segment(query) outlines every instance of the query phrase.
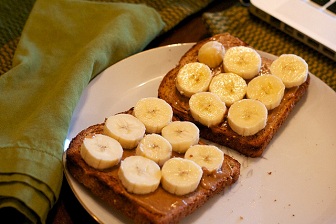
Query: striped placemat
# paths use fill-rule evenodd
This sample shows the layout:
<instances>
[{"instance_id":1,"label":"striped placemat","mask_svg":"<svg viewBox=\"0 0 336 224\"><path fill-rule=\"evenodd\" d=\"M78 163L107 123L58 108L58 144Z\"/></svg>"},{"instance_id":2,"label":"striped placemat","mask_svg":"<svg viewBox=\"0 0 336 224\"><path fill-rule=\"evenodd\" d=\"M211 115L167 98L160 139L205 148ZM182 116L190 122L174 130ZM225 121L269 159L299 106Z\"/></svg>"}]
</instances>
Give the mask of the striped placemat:
<instances>
[{"instance_id":1,"label":"striped placemat","mask_svg":"<svg viewBox=\"0 0 336 224\"><path fill-rule=\"evenodd\" d=\"M319 78L334 90L336 91L336 62L335 62L295 39L280 31L268 24L250 14L247 8L239 4L236 4L228 9L220 12L210 13L204 13L203 16L204 21L212 35L225 32L228 32L244 41L256 49L270 53L274 55L280 55L286 53L291 53L299 55L307 61L310 72Z\"/></svg>"}]
</instances>

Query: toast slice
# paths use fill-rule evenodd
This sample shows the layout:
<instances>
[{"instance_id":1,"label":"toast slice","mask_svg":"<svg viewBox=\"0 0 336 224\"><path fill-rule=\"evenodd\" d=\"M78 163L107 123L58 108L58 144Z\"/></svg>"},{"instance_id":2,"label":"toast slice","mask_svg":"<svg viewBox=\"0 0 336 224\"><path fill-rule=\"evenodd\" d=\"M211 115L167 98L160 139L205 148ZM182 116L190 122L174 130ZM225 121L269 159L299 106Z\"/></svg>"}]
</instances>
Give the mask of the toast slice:
<instances>
[{"instance_id":1,"label":"toast slice","mask_svg":"<svg viewBox=\"0 0 336 224\"><path fill-rule=\"evenodd\" d=\"M254 135L248 136L242 136L233 131L228 124L226 117L227 117L227 111L226 113L223 122L216 126L208 128L194 120L191 115L188 102L190 99L180 94L175 85L175 80L179 70L182 66L188 63L197 61L197 57L198 51L203 44L210 40L216 40L224 45L225 49L235 46L248 46L248 44L237 38L227 33L219 34L204 40L197 43L181 57L178 65L167 73L164 77L158 89L158 97L163 99L171 105L175 116L182 120L194 122L200 128L200 136L203 138L219 144L233 149L249 157L257 157L261 156L263 152L281 126L285 121L296 104L306 92L308 88L310 80L309 74L306 82L297 87L293 87L285 90L284 96L279 106L268 112L268 117L266 127ZM262 56L262 66L259 74L269 74L272 60ZM223 66L221 65L218 67L213 69L214 74L220 72L224 72Z\"/></svg>"},{"instance_id":2,"label":"toast slice","mask_svg":"<svg viewBox=\"0 0 336 224\"><path fill-rule=\"evenodd\" d=\"M229 186L236 182L240 174L240 163L228 155L224 155L224 160L221 170L215 173L210 173L204 170L201 182L195 191L186 195L178 196L171 194L164 190L160 185L156 191L152 193L144 195L140 195L128 193L119 180L117 172L120 164L114 167L104 170L98 170L91 167L85 163L80 154L80 148L84 138L103 132L104 123L91 126L80 132L77 136L73 138L66 152L66 165L69 172L75 179L86 187L96 196L112 207L120 211L126 216L130 217L136 223L158 223L162 224L169 223L176 223L184 217L194 212L199 207L206 203L213 196L223 191L225 187ZM135 149L131 150L124 150L122 159L135 154ZM184 156L176 153L172 156Z\"/></svg>"}]
</instances>

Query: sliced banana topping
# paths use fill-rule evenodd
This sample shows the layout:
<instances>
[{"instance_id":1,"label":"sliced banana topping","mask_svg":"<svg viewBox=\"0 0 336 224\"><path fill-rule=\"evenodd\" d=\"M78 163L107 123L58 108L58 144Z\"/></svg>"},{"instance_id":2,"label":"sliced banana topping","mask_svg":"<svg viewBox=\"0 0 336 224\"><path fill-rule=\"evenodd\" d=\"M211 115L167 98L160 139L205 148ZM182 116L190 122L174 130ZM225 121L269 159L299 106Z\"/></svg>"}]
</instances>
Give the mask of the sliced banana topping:
<instances>
[{"instance_id":1,"label":"sliced banana topping","mask_svg":"<svg viewBox=\"0 0 336 224\"><path fill-rule=\"evenodd\" d=\"M270 69L272 74L278 76L283 82L287 89L288 88L289 88L300 85L306 81L308 74L308 65L304 59L296 55L292 54L283 54L278 58L271 64Z\"/></svg>"},{"instance_id":2,"label":"sliced banana topping","mask_svg":"<svg viewBox=\"0 0 336 224\"><path fill-rule=\"evenodd\" d=\"M233 131L243 136L248 136L253 135L263 129L266 125L268 112L266 106L258 100L250 99L243 99L233 104L229 109L227 119L228 117L228 123Z\"/></svg>"},{"instance_id":3,"label":"sliced banana topping","mask_svg":"<svg viewBox=\"0 0 336 224\"><path fill-rule=\"evenodd\" d=\"M136 150L136 154L140 156L143 156L152 160L161 166L171 157L172 151L172 147L170 143L165 138L160 135L156 134L147 134L140 142L137 147Z\"/></svg>"},{"instance_id":4,"label":"sliced banana topping","mask_svg":"<svg viewBox=\"0 0 336 224\"><path fill-rule=\"evenodd\" d=\"M197 62L193 62L191 63L185 64L179 71L176 78L176 87L179 92L183 95L190 97L194 94L198 92L200 92L207 91L211 80L212 78L212 74L210 68L206 65L202 63Z\"/></svg>"},{"instance_id":5,"label":"sliced banana topping","mask_svg":"<svg viewBox=\"0 0 336 224\"><path fill-rule=\"evenodd\" d=\"M225 72L238 74L240 76L245 79L251 79L256 76L259 72L261 67L262 61L260 56L257 51L251 48L243 46L239 46L235 47L232 47L227 50L224 56L223 63Z\"/></svg>"},{"instance_id":6,"label":"sliced banana topping","mask_svg":"<svg viewBox=\"0 0 336 224\"><path fill-rule=\"evenodd\" d=\"M192 96L189 100L189 105L191 114L194 119L204 125L208 127L213 126L218 124L223 120L226 109L225 103L221 101L221 100L218 96L213 93L209 92L202 92L192 95Z\"/></svg>"},{"instance_id":7,"label":"sliced banana topping","mask_svg":"<svg viewBox=\"0 0 336 224\"><path fill-rule=\"evenodd\" d=\"M187 159L174 157L168 160L163 166L161 171L162 173L161 183L163 188L167 191L173 194L180 195L184 195L194 191L198 186L200 182L203 172L201 167L193 161Z\"/></svg>"},{"instance_id":8,"label":"sliced banana topping","mask_svg":"<svg viewBox=\"0 0 336 224\"><path fill-rule=\"evenodd\" d=\"M217 147L213 145L195 145L193 146L192 146L187 150L185 154L185 158L191 160L195 162L200 166L206 168L209 172L214 172L220 169L222 166L224 159L224 154L222 150L221 150Z\"/></svg>"},{"instance_id":9,"label":"sliced banana topping","mask_svg":"<svg viewBox=\"0 0 336 224\"><path fill-rule=\"evenodd\" d=\"M134 108L134 116L136 117L145 125L147 134L148 133L160 133L163 127L167 125L172 121L173 113L171 106L165 101L161 99L154 97L150 97L146 98L143 98L139 100L136 104Z\"/></svg>"},{"instance_id":10,"label":"sliced banana topping","mask_svg":"<svg viewBox=\"0 0 336 224\"><path fill-rule=\"evenodd\" d=\"M246 81L240 76L236 74L232 73L221 73L215 76L214 76L210 84L209 89L210 92L214 93L219 96L222 101L227 105L225 106L230 106L235 102L242 99L245 96L247 87Z\"/></svg>"},{"instance_id":11,"label":"sliced banana topping","mask_svg":"<svg viewBox=\"0 0 336 224\"><path fill-rule=\"evenodd\" d=\"M133 116L129 114L118 114L109 117L106 119L104 127L104 134L105 134L117 140L121 145L124 149L131 149L136 147L141 139L142 139L145 133L145 126L140 120Z\"/></svg>"},{"instance_id":12,"label":"sliced banana topping","mask_svg":"<svg viewBox=\"0 0 336 224\"><path fill-rule=\"evenodd\" d=\"M112 167L117 164L118 164L121 159L123 152L122 147L119 142L112 138L108 136L100 134L97 134L92 137L86 137L83 141L80 152L81 156L86 163L90 166L97 169L106 169Z\"/></svg>"},{"instance_id":13,"label":"sliced banana topping","mask_svg":"<svg viewBox=\"0 0 336 224\"><path fill-rule=\"evenodd\" d=\"M145 194L153 192L156 190L160 183L161 177L161 173L160 168L157 163L147 158L140 156L131 156L124 159L121 163L118 173L119 178L121 182L128 192L138 194Z\"/></svg>"},{"instance_id":14,"label":"sliced banana topping","mask_svg":"<svg viewBox=\"0 0 336 224\"><path fill-rule=\"evenodd\" d=\"M285 87L285 86L281 80L281 79L274 75L262 75L264 76L260 76L256 77L249 82L247 89L247 97L251 99L259 100L260 101L265 105L268 110L274 109L275 107L279 106L284 95Z\"/></svg>"},{"instance_id":15,"label":"sliced banana topping","mask_svg":"<svg viewBox=\"0 0 336 224\"><path fill-rule=\"evenodd\" d=\"M218 66L223 62L223 58L225 53L225 49L223 45L220 42L216 41L209 41L202 45L198 52L198 61L207 65L211 68L214 68Z\"/></svg>"},{"instance_id":16,"label":"sliced banana topping","mask_svg":"<svg viewBox=\"0 0 336 224\"><path fill-rule=\"evenodd\" d=\"M175 121L165 126L162 130L162 136L169 141L172 146L172 150L179 153L185 153L188 148L193 145L197 144L199 141L199 130L197 126L193 123L188 121Z\"/></svg>"}]
</instances>

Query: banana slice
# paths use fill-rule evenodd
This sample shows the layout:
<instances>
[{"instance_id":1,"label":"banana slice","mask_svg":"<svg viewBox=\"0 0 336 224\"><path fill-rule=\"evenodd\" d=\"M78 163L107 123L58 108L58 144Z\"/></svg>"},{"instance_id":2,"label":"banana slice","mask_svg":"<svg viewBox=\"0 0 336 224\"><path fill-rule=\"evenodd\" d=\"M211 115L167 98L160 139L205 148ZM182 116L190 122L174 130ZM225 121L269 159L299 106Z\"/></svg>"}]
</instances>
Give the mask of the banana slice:
<instances>
[{"instance_id":1,"label":"banana slice","mask_svg":"<svg viewBox=\"0 0 336 224\"><path fill-rule=\"evenodd\" d=\"M95 136L85 138L82 143L80 152L81 156L86 163L92 167L98 169L106 169L112 167L117 164L118 164L121 159L123 152L122 147L119 142L112 138L108 136L100 134L96 134Z\"/></svg>"},{"instance_id":2,"label":"banana slice","mask_svg":"<svg viewBox=\"0 0 336 224\"><path fill-rule=\"evenodd\" d=\"M200 92L207 91L209 85L212 78L212 74L210 68L206 65L202 63L196 62L190 62L192 63L185 64L179 71L176 78L176 87L179 92L183 95L190 97L194 94L198 92Z\"/></svg>"},{"instance_id":3,"label":"banana slice","mask_svg":"<svg viewBox=\"0 0 336 224\"><path fill-rule=\"evenodd\" d=\"M129 114L119 114L108 117L107 119L106 119L104 127L104 134L105 134L117 140L121 145L124 149L130 149L135 148L143 137L146 129L145 126L140 120L133 116Z\"/></svg>"},{"instance_id":4,"label":"banana slice","mask_svg":"<svg viewBox=\"0 0 336 224\"><path fill-rule=\"evenodd\" d=\"M131 156L124 159L121 163L118 173L119 178L121 182L128 192L138 194L147 194L155 191L159 185L161 178L161 174L160 167L153 161L147 158L140 156Z\"/></svg>"},{"instance_id":5,"label":"banana slice","mask_svg":"<svg viewBox=\"0 0 336 224\"><path fill-rule=\"evenodd\" d=\"M195 145L193 146L192 146L186 151L185 156L186 159L189 159L195 162L200 166L206 168L209 172L214 172L220 169L222 166L224 159L224 153L217 147L213 145Z\"/></svg>"},{"instance_id":6,"label":"banana slice","mask_svg":"<svg viewBox=\"0 0 336 224\"><path fill-rule=\"evenodd\" d=\"M194 191L198 186L200 182L203 172L201 167L193 161L182 158L175 157L168 160L163 166L161 170L162 174L161 183L163 188L167 191L173 194L180 195L184 195Z\"/></svg>"},{"instance_id":7,"label":"banana slice","mask_svg":"<svg viewBox=\"0 0 336 224\"><path fill-rule=\"evenodd\" d=\"M154 97L147 97L149 98L144 98L139 100L136 104L134 108L134 116L136 117L145 125L147 134L148 133L160 133L163 127L169 124L172 120L173 112L171 106L165 101L161 99Z\"/></svg>"},{"instance_id":8,"label":"banana slice","mask_svg":"<svg viewBox=\"0 0 336 224\"><path fill-rule=\"evenodd\" d=\"M160 166L161 166L171 157L172 151L172 147L170 143L165 138L160 135L156 134L148 134L141 140L136 149L136 155L143 156L152 160L158 164Z\"/></svg>"},{"instance_id":9,"label":"banana slice","mask_svg":"<svg viewBox=\"0 0 336 224\"><path fill-rule=\"evenodd\" d=\"M251 48L243 46L238 46L236 47L232 47L227 50L224 56L223 63L225 72L238 74L240 76L245 79L251 79L256 76L259 72L261 67L261 63L262 61L260 56L257 51Z\"/></svg>"},{"instance_id":10,"label":"banana slice","mask_svg":"<svg viewBox=\"0 0 336 224\"><path fill-rule=\"evenodd\" d=\"M223 62L223 58L225 53L225 49L223 45L220 42L216 41L209 41L204 44L201 47L198 52L198 61L207 65L211 68L214 68L218 66Z\"/></svg>"},{"instance_id":11,"label":"banana slice","mask_svg":"<svg viewBox=\"0 0 336 224\"><path fill-rule=\"evenodd\" d=\"M242 99L245 96L247 87L246 81L240 76L236 74L232 73L221 73L213 77L209 87L209 91L214 93L219 96L222 101L227 105L225 106L230 106L235 102Z\"/></svg>"},{"instance_id":12,"label":"banana slice","mask_svg":"<svg viewBox=\"0 0 336 224\"><path fill-rule=\"evenodd\" d=\"M190 98L189 103L190 111L192 116L195 120L208 127L213 126L218 124L223 120L226 109L225 103L221 101L221 100L218 96L213 93L209 92L201 92L195 94Z\"/></svg>"},{"instance_id":13,"label":"banana slice","mask_svg":"<svg viewBox=\"0 0 336 224\"><path fill-rule=\"evenodd\" d=\"M308 65L304 59L296 55L292 54L283 54L272 63L270 67L271 73L279 77L287 88L289 88L300 85L306 81L308 74Z\"/></svg>"},{"instance_id":14,"label":"banana slice","mask_svg":"<svg viewBox=\"0 0 336 224\"><path fill-rule=\"evenodd\" d=\"M281 79L274 75L262 75L264 76L260 76L256 77L249 82L247 89L247 98L254 99L261 101L266 107L269 111L270 110L276 107L280 104L283 97L284 96L285 86L281 80Z\"/></svg>"},{"instance_id":15,"label":"banana slice","mask_svg":"<svg viewBox=\"0 0 336 224\"><path fill-rule=\"evenodd\" d=\"M169 141L172 146L172 150L179 153L185 153L188 148L193 145L197 144L199 141L199 130L197 126L193 123L188 121L174 121L163 128L161 133L163 137Z\"/></svg>"},{"instance_id":16,"label":"banana slice","mask_svg":"<svg viewBox=\"0 0 336 224\"><path fill-rule=\"evenodd\" d=\"M229 109L227 119L228 117L228 122L233 131L243 136L248 136L253 135L263 129L266 125L268 112L266 106L258 100L250 99L244 99L239 101L238 101L232 105Z\"/></svg>"}]
</instances>

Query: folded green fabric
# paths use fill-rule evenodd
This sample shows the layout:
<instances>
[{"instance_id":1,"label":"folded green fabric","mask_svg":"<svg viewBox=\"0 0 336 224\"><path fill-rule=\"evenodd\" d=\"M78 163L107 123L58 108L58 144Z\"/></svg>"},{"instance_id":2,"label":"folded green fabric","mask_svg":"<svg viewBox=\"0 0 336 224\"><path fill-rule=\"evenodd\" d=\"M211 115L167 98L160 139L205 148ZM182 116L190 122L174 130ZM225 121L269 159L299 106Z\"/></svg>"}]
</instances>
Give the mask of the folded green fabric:
<instances>
[{"instance_id":1,"label":"folded green fabric","mask_svg":"<svg viewBox=\"0 0 336 224\"><path fill-rule=\"evenodd\" d=\"M79 0L37 0L23 30L13 61L13 68L0 77L0 208L9 207L15 209L26 217L32 223L45 223L48 212L58 198L62 182L63 173L62 162L63 146L73 111L82 92L92 78L110 65L130 55L141 51L163 29L164 24L159 14L152 8L139 4L113 3L95 2Z\"/></svg>"}]
</instances>

